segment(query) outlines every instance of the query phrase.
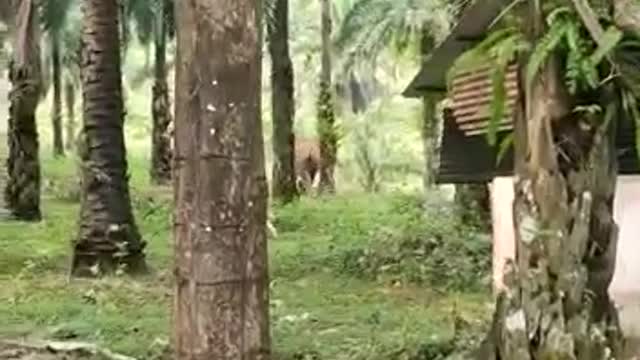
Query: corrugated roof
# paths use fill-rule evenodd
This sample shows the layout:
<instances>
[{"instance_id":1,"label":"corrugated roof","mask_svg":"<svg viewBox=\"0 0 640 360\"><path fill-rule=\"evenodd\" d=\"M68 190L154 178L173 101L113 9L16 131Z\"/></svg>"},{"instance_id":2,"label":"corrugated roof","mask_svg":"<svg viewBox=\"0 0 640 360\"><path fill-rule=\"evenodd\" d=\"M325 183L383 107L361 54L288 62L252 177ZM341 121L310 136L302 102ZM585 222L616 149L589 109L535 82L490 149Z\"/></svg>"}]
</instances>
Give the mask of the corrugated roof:
<instances>
[{"instance_id":1,"label":"corrugated roof","mask_svg":"<svg viewBox=\"0 0 640 360\"><path fill-rule=\"evenodd\" d=\"M510 1L506 0L477 0L466 9L465 9L458 24L454 28L451 33L432 53L423 64L419 72L414 78L402 95L409 97L420 97L427 91L446 91L446 75L453 62L462 54L484 37L487 29L499 15L501 11Z\"/></svg>"}]
</instances>

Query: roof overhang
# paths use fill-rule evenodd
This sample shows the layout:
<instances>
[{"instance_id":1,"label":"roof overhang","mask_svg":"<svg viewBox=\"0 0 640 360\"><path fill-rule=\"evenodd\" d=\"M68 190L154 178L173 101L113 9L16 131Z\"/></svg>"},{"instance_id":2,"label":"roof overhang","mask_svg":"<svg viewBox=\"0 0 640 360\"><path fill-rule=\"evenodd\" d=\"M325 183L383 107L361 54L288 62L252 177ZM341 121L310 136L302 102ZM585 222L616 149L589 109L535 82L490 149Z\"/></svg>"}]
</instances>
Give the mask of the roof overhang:
<instances>
[{"instance_id":1,"label":"roof overhang","mask_svg":"<svg viewBox=\"0 0 640 360\"><path fill-rule=\"evenodd\" d=\"M406 97L421 97L427 92L445 92L447 88L446 77L449 69L457 58L485 37L486 32L510 0L477 0L465 9L458 23L447 38L425 59L419 72L402 94Z\"/></svg>"}]
</instances>

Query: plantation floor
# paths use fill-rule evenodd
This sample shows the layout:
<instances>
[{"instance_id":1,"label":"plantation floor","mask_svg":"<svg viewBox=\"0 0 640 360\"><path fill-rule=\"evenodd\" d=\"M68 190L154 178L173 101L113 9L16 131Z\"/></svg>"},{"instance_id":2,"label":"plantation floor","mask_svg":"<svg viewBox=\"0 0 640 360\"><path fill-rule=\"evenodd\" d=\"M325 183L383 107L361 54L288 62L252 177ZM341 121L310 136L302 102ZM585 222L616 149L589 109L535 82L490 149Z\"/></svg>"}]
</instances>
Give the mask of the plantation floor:
<instances>
[{"instance_id":1,"label":"plantation floor","mask_svg":"<svg viewBox=\"0 0 640 360\"><path fill-rule=\"evenodd\" d=\"M271 268L271 323L275 359L404 359L425 344L442 344L452 337L454 319L462 320L470 327L481 329L491 309L491 298L485 291L462 293L395 281L391 282L343 273L331 254L368 242L373 230L383 224L393 232L407 219L392 207L394 195L369 196L357 195L323 199L303 199L296 205L275 209L278 237L270 240ZM170 189L154 188L134 184L134 203L138 222L148 246L148 260L154 270L152 274L141 278L111 277L98 280L70 280L67 275L70 242L75 232L78 203L71 201L74 185L66 186L54 176L47 182L43 207L44 220L37 224L0 221L0 339L32 341L45 340L90 342L119 353L142 359L165 359L170 338L171 274Z\"/></svg>"}]
</instances>

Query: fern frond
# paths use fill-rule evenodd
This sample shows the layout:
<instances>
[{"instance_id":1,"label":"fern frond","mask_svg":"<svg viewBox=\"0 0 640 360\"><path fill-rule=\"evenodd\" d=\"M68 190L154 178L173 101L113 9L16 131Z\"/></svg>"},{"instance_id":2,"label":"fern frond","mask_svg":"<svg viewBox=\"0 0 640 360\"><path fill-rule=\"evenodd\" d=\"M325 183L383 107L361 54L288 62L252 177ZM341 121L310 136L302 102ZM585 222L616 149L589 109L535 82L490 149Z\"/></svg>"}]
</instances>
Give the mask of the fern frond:
<instances>
[{"instance_id":1,"label":"fern frond","mask_svg":"<svg viewBox=\"0 0 640 360\"><path fill-rule=\"evenodd\" d=\"M533 83L538 73L548 60L552 53L554 53L558 48L558 46L569 31L570 26L567 21L558 19L551 26L535 47L528 61L526 72L526 90L531 91Z\"/></svg>"},{"instance_id":2,"label":"fern frond","mask_svg":"<svg viewBox=\"0 0 640 360\"><path fill-rule=\"evenodd\" d=\"M598 46L595 52L591 55L590 60L594 65L598 65L606 56L610 54L615 47L619 44L623 37L623 33L614 26L610 26L607 30L603 36L601 41Z\"/></svg>"}]
</instances>

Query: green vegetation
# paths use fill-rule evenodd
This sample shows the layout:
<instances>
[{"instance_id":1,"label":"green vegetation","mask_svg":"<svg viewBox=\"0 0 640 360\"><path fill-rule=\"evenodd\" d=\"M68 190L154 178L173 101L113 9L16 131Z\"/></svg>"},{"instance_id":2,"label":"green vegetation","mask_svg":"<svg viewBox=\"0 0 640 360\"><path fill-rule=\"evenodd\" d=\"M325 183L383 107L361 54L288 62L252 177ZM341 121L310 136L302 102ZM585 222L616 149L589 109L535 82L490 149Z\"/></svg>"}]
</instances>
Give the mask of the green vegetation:
<instances>
[{"instance_id":1,"label":"green vegetation","mask_svg":"<svg viewBox=\"0 0 640 360\"><path fill-rule=\"evenodd\" d=\"M490 309L490 301L484 277L488 276L488 241L462 228L447 210L425 213L417 196L397 193L383 195L343 194L329 198L303 198L300 202L273 209L278 237L270 240L271 264L271 318L274 350L281 358L304 359L431 359L429 351L447 352L452 350L454 322L465 322L464 335L480 334ZM76 227L78 204L68 193L74 190L75 160L44 157L43 170L48 180L43 199L44 220L40 223L0 222L0 337L11 338L23 336L48 339L78 340L95 342L122 353L146 359L163 350L169 340L172 274L171 189L148 186L147 162L138 151L132 151L130 157L134 203L137 220L148 246L147 254L154 271L152 275L135 279L115 276L99 280L69 280L67 272L70 253L70 242Z\"/></svg>"}]
</instances>

